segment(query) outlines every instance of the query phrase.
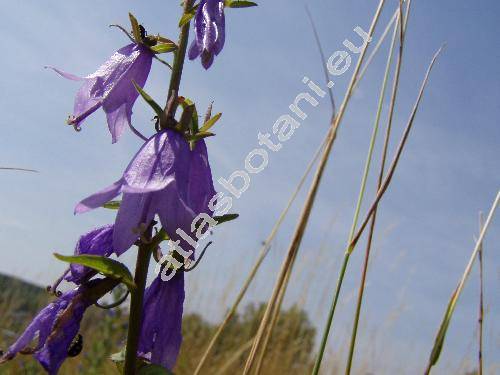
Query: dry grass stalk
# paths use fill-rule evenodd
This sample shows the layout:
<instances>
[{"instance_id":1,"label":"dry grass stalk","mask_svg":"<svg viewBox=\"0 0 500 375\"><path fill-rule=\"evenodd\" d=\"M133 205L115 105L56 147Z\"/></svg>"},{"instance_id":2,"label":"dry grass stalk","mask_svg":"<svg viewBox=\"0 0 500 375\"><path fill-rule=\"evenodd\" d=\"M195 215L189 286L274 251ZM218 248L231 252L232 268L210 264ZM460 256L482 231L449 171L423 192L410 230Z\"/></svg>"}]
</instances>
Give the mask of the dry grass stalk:
<instances>
[{"instance_id":1,"label":"dry grass stalk","mask_svg":"<svg viewBox=\"0 0 500 375\"><path fill-rule=\"evenodd\" d=\"M271 315L279 296L280 291L283 286L289 268L293 266L293 261L298 250L306 228L319 185L335 139L337 132L353 90L354 82L358 74L366 52L366 44L361 52L355 69L349 85L344 99L337 115L334 119L328 132L326 144L320 161L300 217L297 227L281 269L271 297L257 334L245 367L243 374L248 374L254 363L257 351L263 342L265 330L270 321ZM378 7L369 30L368 35L371 37L378 20L385 1L386 0L380 0Z\"/></svg>"}]
</instances>

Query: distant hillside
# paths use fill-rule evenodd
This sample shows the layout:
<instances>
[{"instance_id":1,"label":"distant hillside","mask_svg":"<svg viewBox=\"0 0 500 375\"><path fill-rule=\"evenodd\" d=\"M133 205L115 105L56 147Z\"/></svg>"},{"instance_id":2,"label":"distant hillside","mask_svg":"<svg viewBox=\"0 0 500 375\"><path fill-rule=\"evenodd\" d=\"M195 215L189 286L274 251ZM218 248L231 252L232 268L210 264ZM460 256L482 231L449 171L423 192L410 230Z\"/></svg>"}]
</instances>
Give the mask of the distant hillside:
<instances>
[{"instance_id":1,"label":"distant hillside","mask_svg":"<svg viewBox=\"0 0 500 375\"><path fill-rule=\"evenodd\" d=\"M36 285L11 276L0 274L0 305L9 304L12 308L13 304L19 312L35 313L41 302L48 300L49 296L45 289Z\"/></svg>"}]
</instances>

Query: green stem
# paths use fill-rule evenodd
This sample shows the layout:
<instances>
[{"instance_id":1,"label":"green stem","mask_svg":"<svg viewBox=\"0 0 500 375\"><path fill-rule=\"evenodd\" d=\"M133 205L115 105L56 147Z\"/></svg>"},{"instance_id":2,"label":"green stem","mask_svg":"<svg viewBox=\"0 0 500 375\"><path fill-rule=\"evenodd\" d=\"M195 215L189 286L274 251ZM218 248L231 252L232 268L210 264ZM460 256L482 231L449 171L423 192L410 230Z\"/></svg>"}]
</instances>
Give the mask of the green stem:
<instances>
[{"instance_id":1,"label":"green stem","mask_svg":"<svg viewBox=\"0 0 500 375\"><path fill-rule=\"evenodd\" d=\"M136 362L138 345L139 341L142 322L142 316L144 292L147 278L149 264L153 246L152 248L151 244L140 244L138 251L134 281L137 287L135 291L131 293L131 297L129 321L124 370L124 375L134 375L136 372Z\"/></svg>"},{"instance_id":2,"label":"green stem","mask_svg":"<svg viewBox=\"0 0 500 375\"><path fill-rule=\"evenodd\" d=\"M334 315L340 292L340 286L344 277L349 260L350 256L350 252L345 251L344 257L335 292L325 327L320 345L319 350L312 373L314 375L318 375L319 371L326 347Z\"/></svg>"},{"instance_id":3,"label":"green stem","mask_svg":"<svg viewBox=\"0 0 500 375\"><path fill-rule=\"evenodd\" d=\"M131 294L130 310L124 370L124 375L134 375L136 372L136 367L137 351L142 323L142 316L144 293L152 250L157 247L156 238L151 242L142 243L139 247L134 280L138 289ZM178 95L184 64L189 36L190 22L188 22L181 27L179 36L178 47L174 57L171 76L165 109L166 119L174 118L177 107L177 100L170 105L171 98ZM191 9L194 0L184 0L183 12L184 14ZM146 235L146 239L151 239L151 227ZM168 123L160 122L161 127L165 127Z\"/></svg>"},{"instance_id":4,"label":"green stem","mask_svg":"<svg viewBox=\"0 0 500 375\"><path fill-rule=\"evenodd\" d=\"M189 36L190 22L186 22L181 28L178 43L178 49L175 51L171 77L167 97L167 102L165 107L166 115L167 119L174 117L177 108L177 104L175 101L169 109L169 102L175 94L177 97L179 91L185 59ZM192 7L194 0L184 0L183 13L187 13Z\"/></svg>"},{"instance_id":5,"label":"green stem","mask_svg":"<svg viewBox=\"0 0 500 375\"><path fill-rule=\"evenodd\" d=\"M376 211L375 211L371 221L362 273L358 295L355 315L353 327L351 335L350 345L348 359L346 369L346 374L350 374L351 370L359 322L361 307L363 298L369 260L376 219ZM401 22L398 15L397 20L395 25L388 56L382 86L380 92L375 122L375 129L378 129L390 70L398 27ZM389 123L386 133L384 143L382 160L378 180L377 190L379 190L383 181L388 144L390 137L391 127ZM370 151L370 158L371 156L372 148ZM406 25L406 18L404 22ZM402 44L400 48L402 49Z\"/></svg>"}]
</instances>

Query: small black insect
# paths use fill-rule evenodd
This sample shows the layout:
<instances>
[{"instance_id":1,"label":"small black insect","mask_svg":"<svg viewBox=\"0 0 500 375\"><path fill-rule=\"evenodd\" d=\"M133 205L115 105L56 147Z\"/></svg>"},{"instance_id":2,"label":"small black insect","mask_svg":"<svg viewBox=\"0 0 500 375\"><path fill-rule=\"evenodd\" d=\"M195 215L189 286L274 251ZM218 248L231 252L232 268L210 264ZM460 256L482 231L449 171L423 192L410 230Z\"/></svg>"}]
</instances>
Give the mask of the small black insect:
<instances>
[{"instance_id":1,"label":"small black insect","mask_svg":"<svg viewBox=\"0 0 500 375\"><path fill-rule=\"evenodd\" d=\"M74 338L69 347L67 353L69 357L74 357L78 356L81 352L83 348L83 336L80 334L76 334L78 335Z\"/></svg>"},{"instance_id":2,"label":"small black insect","mask_svg":"<svg viewBox=\"0 0 500 375\"><path fill-rule=\"evenodd\" d=\"M147 31L145 29L142 25L139 25L140 32L141 38L142 39L144 40L145 39L147 35Z\"/></svg>"}]
</instances>

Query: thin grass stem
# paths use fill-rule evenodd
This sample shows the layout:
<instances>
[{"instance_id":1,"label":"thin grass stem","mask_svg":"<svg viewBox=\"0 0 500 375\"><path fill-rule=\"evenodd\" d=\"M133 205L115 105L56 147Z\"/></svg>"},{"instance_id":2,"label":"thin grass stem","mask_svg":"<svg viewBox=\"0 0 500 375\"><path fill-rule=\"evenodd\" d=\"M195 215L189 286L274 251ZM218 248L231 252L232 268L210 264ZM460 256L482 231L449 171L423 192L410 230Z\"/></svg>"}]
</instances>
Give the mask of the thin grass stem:
<instances>
[{"instance_id":1,"label":"thin grass stem","mask_svg":"<svg viewBox=\"0 0 500 375\"><path fill-rule=\"evenodd\" d=\"M375 211L371 220L361 278L357 301L353 326L350 343L347 363L346 368L346 374L350 374L352 366L354 352L364 292L367 274L372 243L376 220L377 209ZM396 35L402 14L402 3L400 2L398 17L398 21L395 26L385 73L384 80L381 91L379 101L379 106L377 111L376 120L377 127L380 119L386 84L388 78L392 57L393 49L395 45ZM386 130L377 186L377 190L380 189L383 179L388 147L392 125L392 115L390 115ZM408 0L406 13L402 22L403 26L399 28L400 32L399 53L396 69L395 77L399 77L402 59L402 55L404 47L404 40L411 2L411 0ZM394 84L391 98L395 98L391 101L390 114L394 112L395 99L397 92L398 85Z\"/></svg>"},{"instance_id":2,"label":"thin grass stem","mask_svg":"<svg viewBox=\"0 0 500 375\"><path fill-rule=\"evenodd\" d=\"M382 110L383 101L385 96L385 91L389 73L399 20L399 15L397 10L391 19L378 43L367 61L365 68L361 71L360 76L355 82L356 87L369 64L385 38L392 24L397 20L395 25L386 66L386 70L384 76L380 94L376 117L368 150L368 154L366 159L357 202L349 235L349 242L352 240L357 224L366 188L366 184L371 164L374 147L378 132L380 117ZM342 264L336 290L333 298L331 307L320 345L319 352L313 370L313 374L318 374L326 346L336 306L338 301L340 290L350 257L350 253L346 252Z\"/></svg>"},{"instance_id":3,"label":"thin grass stem","mask_svg":"<svg viewBox=\"0 0 500 375\"><path fill-rule=\"evenodd\" d=\"M270 321L271 315L280 293L281 288L286 286L284 283L289 268L293 267L293 263L296 254L299 248L303 237L323 174L336 137L338 128L345 112L348 103L352 94L354 82L358 74L366 53L367 47L365 43L361 52L350 82L345 96L338 113L333 120L327 135L327 140L316 173L314 177L293 237L285 259L280 270L272 295L267 306L243 372L244 375L249 373L255 361L256 355L263 341L265 330ZM371 38L384 4L386 0L380 0L379 4L371 24L368 34Z\"/></svg>"},{"instance_id":4,"label":"thin grass stem","mask_svg":"<svg viewBox=\"0 0 500 375\"><path fill-rule=\"evenodd\" d=\"M478 328L479 332L478 337L478 375L483 375L483 330L484 308L484 288L483 265L483 243L481 242L478 252L479 267L480 287L479 311L478 324ZM484 218L481 212L480 215L480 233L484 226Z\"/></svg>"}]
</instances>

